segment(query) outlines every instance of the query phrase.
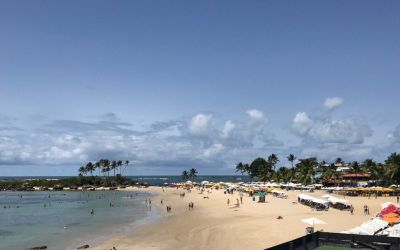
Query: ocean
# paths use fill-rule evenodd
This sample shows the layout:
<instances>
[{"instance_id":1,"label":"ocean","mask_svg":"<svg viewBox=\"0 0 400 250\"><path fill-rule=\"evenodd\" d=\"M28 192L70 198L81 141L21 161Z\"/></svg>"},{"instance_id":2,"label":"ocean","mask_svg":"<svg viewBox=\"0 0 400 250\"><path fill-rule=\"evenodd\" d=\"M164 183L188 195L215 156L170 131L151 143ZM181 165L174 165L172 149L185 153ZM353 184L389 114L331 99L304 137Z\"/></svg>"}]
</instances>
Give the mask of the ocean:
<instances>
[{"instance_id":1,"label":"ocean","mask_svg":"<svg viewBox=\"0 0 400 250\"><path fill-rule=\"evenodd\" d=\"M160 186L166 184L174 183L183 181L181 176L126 176L129 178L136 180L141 183L146 183L152 185ZM245 182L249 182L250 180L249 176L245 175L241 176L242 175L215 175L217 176L209 175L200 175L195 178L196 182L206 181L215 182L241 182L241 181ZM73 177L71 176L29 176L7 177L0 177L0 181L5 180L13 180L36 179L59 179Z\"/></svg>"},{"instance_id":2,"label":"ocean","mask_svg":"<svg viewBox=\"0 0 400 250\"><path fill-rule=\"evenodd\" d=\"M151 210L145 206L145 199L152 196L146 192L124 191L93 191L89 192L75 191L29 192L2 192L0 194L0 249L8 249L17 250L28 249L32 247L45 245L50 249L75 249L79 246L86 244L90 245L98 241L119 233L125 233L127 229L139 224L146 223L157 218L159 213L154 205ZM93 208L94 214L90 215Z\"/></svg>"}]
</instances>

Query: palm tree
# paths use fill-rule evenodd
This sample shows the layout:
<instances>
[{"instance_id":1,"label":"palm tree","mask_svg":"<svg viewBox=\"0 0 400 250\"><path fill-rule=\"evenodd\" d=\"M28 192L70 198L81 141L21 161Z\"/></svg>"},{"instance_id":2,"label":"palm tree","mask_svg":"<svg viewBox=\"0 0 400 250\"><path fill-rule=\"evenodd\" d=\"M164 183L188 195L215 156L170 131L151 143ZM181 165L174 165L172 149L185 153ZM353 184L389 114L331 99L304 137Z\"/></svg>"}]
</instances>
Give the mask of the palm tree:
<instances>
[{"instance_id":1,"label":"palm tree","mask_svg":"<svg viewBox=\"0 0 400 250\"><path fill-rule=\"evenodd\" d=\"M273 169L275 173L275 168L278 161L279 163L279 160L276 154L273 154L269 155L267 160L271 165L273 168Z\"/></svg>"},{"instance_id":2,"label":"palm tree","mask_svg":"<svg viewBox=\"0 0 400 250\"><path fill-rule=\"evenodd\" d=\"M111 162L110 169L114 171L113 172L114 178L115 176L115 172L118 166L116 161L114 160Z\"/></svg>"},{"instance_id":3,"label":"palm tree","mask_svg":"<svg viewBox=\"0 0 400 250\"><path fill-rule=\"evenodd\" d=\"M296 159L295 155L293 154L289 154L287 157L288 161L291 162L291 165L293 169L293 164Z\"/></svg>"},{"instance_id":4,"label":"palm tree","mask_svg":"<svg viewBox=\"0 0 400 250\"><path fill-rule=\"evenodd\" d=\"M362 170L358 162L357 161L353 161L351 164L351 168L353 173L361 173L362 171Z\"/></svg>"},{"instance_id":5,"label":"palm tree","mask_svg":"<svg viewBox=\"0 0 400 250\"><path fill-rule=\"evenodd\" d=\"M122 170L122 166L123 164L121 160L117 161L117 168L119 168L120 172L120 176L122 176L121 172Z\"/></svg>"},{"instance_id":6,"label":"palm tree","mask_svg":"<svg viewBox=\"0 0 400 250\"><path fill-rule=\"evenodd\" d=\"M186 181L187 180L189 179L189 175L188 171L184 170L181 175L182 179Z\"/></svg>"},{"instance_id":7,"label":"palm tree","mask_svg":"<svg viewBox=\"0 0 400 250\"><path fill-rule=\"evenodd\" d=\"M191 170L190 168L189 175L192 179L193 182L195 178L195 176L196 178L198 173L196 169L192 168Z\"/></svg>"},{"instance_id":8,"label":"palm tree","mask_svg":"<svg viewBox=\"0 0 400 250\"><path fill-rule=\"evenodd\" d=\"M241 174L242 176L245 171L246 173L245 165L241 162L239 162L236 166L236 172L240 172Z\"/></svg>"},{"instance_id":9,"label":"palm tree","mask_svg":"<svg viewBox=\"0 0 400 250\"><path fill-rule=\"evenodd\" d=\"M297 164L296 165L297 171L298 169L300 181L304 184L312 184L314 179L315 171L315 169L314 169L318 164L317 160L315 157L311 157L311 158L302 159L298 160L301 161Z\"/></svg>"},{"instance_id":10,"label":"palm tree","mask_svg":"<svg viewBox=\"0 0 400 250\"><path fill-rule=\"evenodd\" d=\"M125 160L125 166L123 170L122 171L121 175L122 175L128 166L130 162L129 160Z\"/></svg>"},{"instance_id":11,"label":"palm tree","mask_svg":"<svg viewBox=\"0 0 400 250\"><path fill-rule=\"evenodd\" d=\"M90 173L93 178L93 172L95 169L95 167L93 163L92 162L88 162L86 165L85 170L86 172L90 172Z\"/></svg>"},{"instance_id":12,"label":"palm tree","mask_svg":"<svg viewBox=\"0 0 400 250\"><path fill-rule=\"evenodd\" d=\"M344 163L342 159L343 158L338 157L337 159L336 157L335 164L343 164Z\"/></svg>"},{"instance_id":13,"label":"palm tree","mask_svg":"<svg viewBox=\"0 0 400 250\"><path fill-rule=\"evenodd\" d=\"M80 176L82 176L86 174L86 170L84 166L82 166L78 169L79 175Z\"/></svg>"},{"instance_id":14,"label":"palm tree","mask_svg":"<svg viewBox=\"0 0 400 250\"><path fill-rule=\"evenodd\" d=\"M388 181L394 182L395 184L399 184L400 180L400 154L394 153L393 153L385 160L386 170L386 174L389 179Z\"/></svg>"},{"instance_id":15,"label":"palm tree","mask_svg":"<svg viewBox=\"0 0 400 250\"><path fill-rule=\"evenodd\" d=\"M249 169L250 176L251 178L256 177L258 177L260 180L265 182L271 178L273 172L271 163L262 158L257 158L250 164Z\"/></svg>"},{"instance_id":16,"label":"palm tree","mask_svg":"<svg viewBox=\"0 0 400 250\"><path fill-rule=\"evenodd\" d=\"M281 181L286 182L289 180L289 169L283 166L279 168L276 173L277 181Z\"/></svg>"},{"instance_id":17,"label":"palm tree","mask_svg":"<svg viewBox=\"0 0 400 250\"><path fill-rule=\"evenodd\" d=\"M97 163L96 161L94 165L96 170L97 168L99 172L99 177L101 174L101 165L99 161L97 161Z\"/></svg>"}]
</instances>

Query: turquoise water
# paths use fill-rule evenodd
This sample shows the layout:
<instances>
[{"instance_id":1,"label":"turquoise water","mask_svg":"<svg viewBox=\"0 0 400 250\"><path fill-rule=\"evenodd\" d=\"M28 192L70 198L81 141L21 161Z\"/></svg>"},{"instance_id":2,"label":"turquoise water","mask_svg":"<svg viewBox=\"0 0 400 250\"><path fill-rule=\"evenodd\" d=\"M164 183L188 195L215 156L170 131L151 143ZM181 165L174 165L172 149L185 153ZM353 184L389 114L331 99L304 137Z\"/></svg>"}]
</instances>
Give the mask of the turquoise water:
<instances>
[{"instance_id":1,"label":"turquoise water","mask_svg":"<svg viewBox=\"0 0 400 250\"><path fill-rule=\"evenodd\" d=\"M55 191L47 192L0 192L0 249L26 249L36 246L46 245L50 249L74 249L78 246L85 244L90 245L113 235L122 233L136 225L155 218L158 214L157 209L153 206L152 210L145 206L145 198L151 198L149 193L130 191ZM95 211L91 216L91 209Z\"/></svg>"}]
</instances>

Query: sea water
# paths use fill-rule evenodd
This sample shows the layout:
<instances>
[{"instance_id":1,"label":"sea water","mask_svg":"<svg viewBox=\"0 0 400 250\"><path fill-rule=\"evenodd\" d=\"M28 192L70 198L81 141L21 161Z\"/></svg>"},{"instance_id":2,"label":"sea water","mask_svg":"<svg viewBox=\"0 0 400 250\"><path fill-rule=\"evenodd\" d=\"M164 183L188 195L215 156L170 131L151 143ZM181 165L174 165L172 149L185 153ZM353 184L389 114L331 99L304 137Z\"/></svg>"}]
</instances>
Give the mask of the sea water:
<instances>
[{"instance_id":1,"label":"sea water","mask_svg":"<svg viewBox=\"0 0 400 250\"><path fill-rule=\"evenodd\" d=\"M86 244L92 245L97 241L103 240L116 234L120 234L140 223L144 223L156 217L158 213L156 207L145 206L145 200L151 198L151 193L131 191L45 191L43 192L0 192L0 249L28 249L32 247L45 245L50 249L75 249L79 246ZM90 214L93 208L94 214Z\"/></svg>"}]
</instances>

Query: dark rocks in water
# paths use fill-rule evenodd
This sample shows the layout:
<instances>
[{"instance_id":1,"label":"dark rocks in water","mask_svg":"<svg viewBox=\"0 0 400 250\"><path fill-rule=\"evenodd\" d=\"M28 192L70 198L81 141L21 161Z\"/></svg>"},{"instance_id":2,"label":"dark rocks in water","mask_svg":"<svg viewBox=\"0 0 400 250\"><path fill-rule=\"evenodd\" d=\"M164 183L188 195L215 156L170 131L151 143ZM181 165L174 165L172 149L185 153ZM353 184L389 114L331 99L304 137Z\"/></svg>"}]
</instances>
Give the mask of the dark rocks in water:
<instances>
[{"instance_id":1,"label":"dark rocks in water","mask_svg":"<svg viewBox=\"0 0 400 250\"><path fill-rule=\"evenodd\" d=\"M86 244L87 245L83 245L77 248L78 249L86 249L90 247L90 246Z\"/></svg>"},{"instance_id":2,"label":"dark rocks in water","mask_svg":"<svg viewBox=\"0 0 400 250\"><path fill-rule=\"evenodd\" d=\"M43 245L45 246L40 246L29 248L32 250L36 250L47 249L47 246Z\"/></svg>"}]
</instances>

